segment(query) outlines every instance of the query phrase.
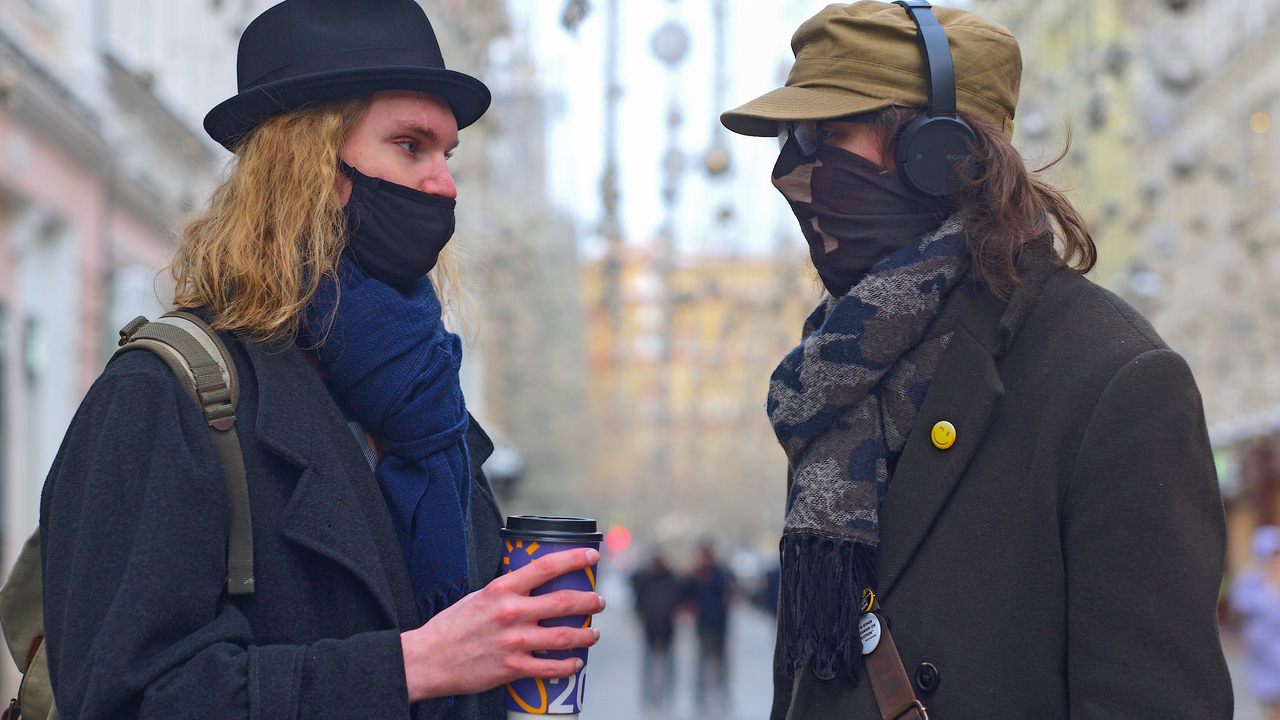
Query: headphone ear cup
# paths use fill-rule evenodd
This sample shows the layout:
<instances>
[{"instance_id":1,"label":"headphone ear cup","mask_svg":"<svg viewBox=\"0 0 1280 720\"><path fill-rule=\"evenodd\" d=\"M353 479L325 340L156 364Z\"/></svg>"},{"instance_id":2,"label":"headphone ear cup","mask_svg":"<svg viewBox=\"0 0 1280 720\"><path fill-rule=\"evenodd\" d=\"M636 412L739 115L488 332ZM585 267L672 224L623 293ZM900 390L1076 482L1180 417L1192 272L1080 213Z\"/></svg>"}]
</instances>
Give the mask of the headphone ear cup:
<instances>
[{"instance_id":1,"label":"headphone ear cup","mask_svg":"<svg viewBox=\"0 0 1280 720\"><path fill-rule=\"evenodd\" d=\"M952 117L932 116L926 113L912 121L902 132L897 143L897 165L900 178L911 188L921 194L936 197L944 197L951 194L950 182L954 169L959 165L969 162L976 137L971 128L961 119Z\"/></svg>"}]
</instances>

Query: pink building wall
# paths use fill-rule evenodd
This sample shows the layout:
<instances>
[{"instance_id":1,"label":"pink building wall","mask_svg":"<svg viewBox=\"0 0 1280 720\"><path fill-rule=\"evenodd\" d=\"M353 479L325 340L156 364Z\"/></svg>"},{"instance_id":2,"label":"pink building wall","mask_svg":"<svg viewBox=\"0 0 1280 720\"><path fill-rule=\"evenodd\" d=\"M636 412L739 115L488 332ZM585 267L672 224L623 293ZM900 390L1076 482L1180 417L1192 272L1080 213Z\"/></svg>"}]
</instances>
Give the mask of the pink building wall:
<instances>
[{"instance_id":1,"label":"pink building wall","mask_svg":"<svg viewBox=\"0 0 1280 720\"><path fill-rule=\"evenodd\" d=\"M3 455L0 460L5 486L0 562L10 565L20 542L37 524L39 492L62 435L82 397L102 369L114 327L106 327L113 293L108 284L112 272L123 267L141 265L157 270L166 262L172 246L163 218L138 216L113 190L107 165L68 151L64 142L5 110L0 109L0 301L6 309L5 345L8 349L0 390L3 418ZM40 330L37 357L44 360L29 373L28 351L34 344L27 335L33 321Z\"/></svg>"}]
</instances>

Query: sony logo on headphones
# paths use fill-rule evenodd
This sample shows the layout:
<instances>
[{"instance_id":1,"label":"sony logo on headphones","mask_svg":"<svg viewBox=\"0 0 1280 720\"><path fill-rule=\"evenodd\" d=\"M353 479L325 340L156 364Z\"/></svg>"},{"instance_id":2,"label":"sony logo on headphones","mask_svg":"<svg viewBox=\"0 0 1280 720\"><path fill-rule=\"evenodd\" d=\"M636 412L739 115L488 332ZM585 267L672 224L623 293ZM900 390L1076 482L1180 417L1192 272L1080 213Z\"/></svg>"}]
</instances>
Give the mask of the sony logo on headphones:
<instances>
[{"instance_id":1,"label":"sony logo on headphones","mask_svg":"<svg viewBox=\"0 0 1280 720\"><path fill-rule=\"evenodd\" d=\"M959 161L968 160L972 155L949 155L945 155L945 159L951 161Z\"/></svg>"}]
</instances>

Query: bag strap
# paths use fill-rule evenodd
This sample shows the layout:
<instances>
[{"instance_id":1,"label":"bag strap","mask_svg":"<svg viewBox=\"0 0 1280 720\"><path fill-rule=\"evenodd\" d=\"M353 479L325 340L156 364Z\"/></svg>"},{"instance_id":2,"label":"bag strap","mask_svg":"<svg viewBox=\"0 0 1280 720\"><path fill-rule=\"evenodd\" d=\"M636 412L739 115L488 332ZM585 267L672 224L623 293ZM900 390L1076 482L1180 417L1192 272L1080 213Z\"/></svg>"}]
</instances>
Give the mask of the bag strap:
<instances>
[{"instance_id":1,"label":"bag strap","mask_svg":"<svg viewBox=\"0 0 1280 720\"><path fill-rule=\"evenodd\" d=\"M111 360L134 348L153 351L170 367L187 392L201 408L224 466L229 490L231 516L228 542L227 587L230 595L250 594L254 591L252 533L246 475L235 423L235 409L238 398L238 380L234 365L216 332L195 315L173 310L152 323L140 315L120 330L120 346Z\"/></svg>"},{"instance_id":2,"label":"bag strap","mask_svg":"<svg viewBox=\"0 0 1280 720\"><path fill-rule=\"evenodd\" d=\"M864 662L879 709L884 720L928 720L927 710L917 698L890 633L888 621L881 612L879 600L871 590L866 590L863 597L864 611L859 629L864 642ZM871 637L878 637L878 641L868 653L865 649Z\"/></svg>"}]
</instances>

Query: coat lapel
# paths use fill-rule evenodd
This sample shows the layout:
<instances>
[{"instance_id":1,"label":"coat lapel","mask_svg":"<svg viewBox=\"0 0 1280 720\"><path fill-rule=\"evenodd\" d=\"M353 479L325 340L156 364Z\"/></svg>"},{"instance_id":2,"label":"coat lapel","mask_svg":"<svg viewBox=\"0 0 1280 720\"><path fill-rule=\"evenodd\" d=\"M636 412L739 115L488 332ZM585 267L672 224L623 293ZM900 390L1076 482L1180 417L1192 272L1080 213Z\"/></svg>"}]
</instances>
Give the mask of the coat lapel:
<instances>
[{"instance_id":1,"label":"coat lapel","mask_svg":"<svg viewBox=\"0 0 1280 720\"><path fill-rule=\"evenodd\" d=\"M954 336L933 378L924 402L917 416L880 511L881 541L878 552L878 590L888 596L951 495L980 444L1004 390L995 366L1004 303L986 293L980 293ZM933 426L944 419L955 426L956 441L946 450L935 447L931 438Z\"/></svg>"},{"instance_id":2,"label":"coat lapel","mask_svg":"<svg viewBox=\"0 0 1280 720\"><path fill-rule=\"evenodd\" d=\"M296 347L266 348L254 343L245 343L258 378L259 404L255 430L261 444L303 470L280 522L284 537L345 567L366 585L390 623L401 628L417 626L410 594L408 609L395 591L389 578L388 562L402 561L390 520L375 480L351 433L315 371ZM373 525L381 521L386 525L375 532Z\"/></svg>"},{"instance_id":3,"label":"coat lapel","mask_svg":"<svg viewBox=\"0 0 1280 720\"><path fill-rule=\"evenodd\" d=\"M1023 250L1021 282L1008 301L1001 301L985 290L978 295L942 359L913 427L880 510L881 542L878 551L878 591L888 596L948 501L985 436L1005 388L996 368L996 360L1006 351L1038 300L1045 284L1059 269L1054 262L1053 236L1047 234L1028 243ZM949 449L935 448L930 434L935 424L946 419L955 426L956 440Z\"/></svg>"}]
</instances>

